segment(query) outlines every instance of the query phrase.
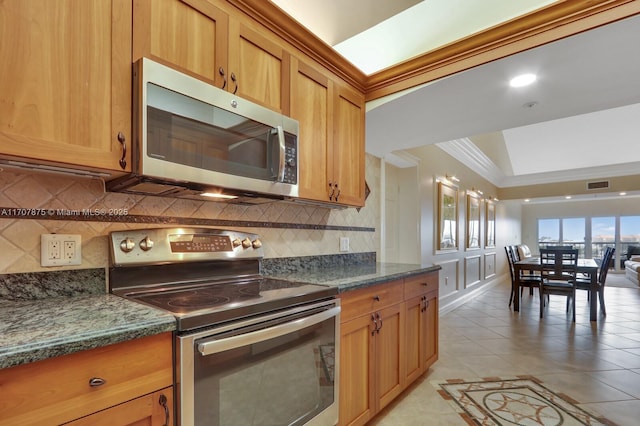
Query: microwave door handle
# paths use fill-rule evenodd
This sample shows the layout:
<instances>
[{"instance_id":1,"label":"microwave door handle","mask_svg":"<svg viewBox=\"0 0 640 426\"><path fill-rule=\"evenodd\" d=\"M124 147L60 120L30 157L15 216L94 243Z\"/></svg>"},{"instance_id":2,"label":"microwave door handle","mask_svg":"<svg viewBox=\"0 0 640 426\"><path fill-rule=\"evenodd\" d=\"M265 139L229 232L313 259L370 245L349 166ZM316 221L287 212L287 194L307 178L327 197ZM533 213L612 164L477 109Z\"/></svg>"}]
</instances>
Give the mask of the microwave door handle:
<instances>
[{"instance_id":1,"label":"microwave door handle","mask_svg":"<svg viewBox=\"0 0 640 426\"><path fill-rule=\"evenodd\" d=\"M286 161L285 142L284 131L282 126L278 126L271 131L277 134L279 151L279 155L278 172L276 178L276 182L284 182L285 169Z\"/></svg>"}]
</instances>

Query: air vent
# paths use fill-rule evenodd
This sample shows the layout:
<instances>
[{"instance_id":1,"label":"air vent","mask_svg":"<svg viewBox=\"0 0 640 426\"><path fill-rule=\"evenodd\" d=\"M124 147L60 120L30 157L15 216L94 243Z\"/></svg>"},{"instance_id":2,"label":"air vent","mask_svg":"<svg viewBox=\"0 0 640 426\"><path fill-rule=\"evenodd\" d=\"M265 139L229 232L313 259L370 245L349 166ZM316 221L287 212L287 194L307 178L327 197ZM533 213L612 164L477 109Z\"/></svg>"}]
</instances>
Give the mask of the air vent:
<instances>
[{"instance_id":1,"label":"air vent","mask_svg":"<svg viewBox=\"0 0 640 426\"><path fill-rule=\"evenodd\" d=\"M609 187L609 181L594 181L592 182L587 182L587 190L593 190L608 189Z\"/></svg>"}]
</instances>

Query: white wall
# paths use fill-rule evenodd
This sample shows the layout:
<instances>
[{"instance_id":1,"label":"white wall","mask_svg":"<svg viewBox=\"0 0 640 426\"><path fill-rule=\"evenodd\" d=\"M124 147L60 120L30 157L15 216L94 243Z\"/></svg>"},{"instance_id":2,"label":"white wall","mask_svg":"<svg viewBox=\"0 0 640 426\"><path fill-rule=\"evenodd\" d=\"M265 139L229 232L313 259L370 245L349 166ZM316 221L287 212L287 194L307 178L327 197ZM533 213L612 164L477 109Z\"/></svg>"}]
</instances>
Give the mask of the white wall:
<instances>
[{"instance_id":1,"label":"white wall","mask_svg":"<svg viewBox=\"0 0 640 426\"><path fill-rule=\"evenodd\" d=\"M419 213L417 167L400 168L388 163L383 163L382 167L384 179L384 197L380 198L384 200L382 219L381 245L383 249L379 258L382 262L413 264L420 264L419 233Z\"/></svg>"},{"instance_id":2,"label":"white wall","mask_svg":"<svg viewBox=\"0 0 640 426\"><path fill-rule=\"evenodd\" d=\"M442 307L453 306L467 298L475 291L500 279L508 279L507 263L504 253L504 245L521 243L521 208L519 203L498 201L496 209L496 248L484 248L484 232L485 202L481 203L481 236L482 245L480 249L468 250L464 248L466 220L465 191L473 188L482 190L485 197L496 196L497 188L434 145L430 145L407 151L419 159L418 173L420 209L420 264L425 265L439 264L442 268L440 275L440 298ZM437 227L437 186L436 179L447 175L455 175L460 179L458 195L459 227L458 233L459 249L454 251L440 252L435 251Z\"/></svg>"}]
</instances>

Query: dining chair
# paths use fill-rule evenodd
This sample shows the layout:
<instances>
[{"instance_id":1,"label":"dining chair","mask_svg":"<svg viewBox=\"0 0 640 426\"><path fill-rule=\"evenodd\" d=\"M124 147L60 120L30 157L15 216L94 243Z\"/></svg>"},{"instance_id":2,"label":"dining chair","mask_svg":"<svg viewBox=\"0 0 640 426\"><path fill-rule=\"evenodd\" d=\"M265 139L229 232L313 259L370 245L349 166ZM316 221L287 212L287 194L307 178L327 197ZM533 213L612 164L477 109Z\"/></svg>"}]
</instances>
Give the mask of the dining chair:
<instances>
[{"instance_id":1,"label":"dining chair","mask_svg":"<svg viewBox=\"0 0 640 426\"><path fill-rule=\"evenodd\" d=\"M509 308L511 305L515 296L516 280L516 276L514 263L521 259L518 256L518 247L513 245L504 247L508 260L511 278L512 288L509 301ZM540 284L540 275L534 275L526 274L521 271L519 276L520 280L519 284L522 296L525 287L529 287L529 294L533 295L533 288L539 288Z\"/></svg>"},{"instance_id":2,"label":"dining chair","mask_svg":"<svg viewBox=\"0 0 640 426\"><path fill-rule=\"evenodd\" d=\"M599 269L597 277L597 289L601 313L606 316L606 312L604 298L604 291L606 279L611 262L615 253L615 248L607 247L603 256L602 262ZM576 289L589 291L588 295L590 295L591 277L585 278L578 277L576 280Z\"/></svg>"},{"instance_id":3,"label":"dining chair","mask_svg":"<svg viewBox=\"0 0 640 426\"><path fill-rule=\"evenodd\" d=\"M545 295L562 295L567 297L567 313L569 309L569 302L571 302L572 312L572 321L575 322L575 306L576 284L578 253L578 249L540 249L541 280L539 289L540 299L540 318L543 318L543 314L545 305Z\"/></svg>"}]
</instances>

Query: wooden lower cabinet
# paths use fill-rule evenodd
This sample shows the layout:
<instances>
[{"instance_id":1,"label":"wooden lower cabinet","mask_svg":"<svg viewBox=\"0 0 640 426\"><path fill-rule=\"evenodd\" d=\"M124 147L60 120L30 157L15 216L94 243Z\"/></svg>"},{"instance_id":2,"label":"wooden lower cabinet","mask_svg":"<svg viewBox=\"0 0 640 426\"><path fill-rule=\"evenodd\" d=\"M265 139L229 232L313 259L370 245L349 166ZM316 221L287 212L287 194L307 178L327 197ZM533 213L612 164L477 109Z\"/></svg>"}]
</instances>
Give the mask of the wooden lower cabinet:
<instances>
[{"instance_id":1,"label":"wooden lower cabinet","mask_svg":"<svg viewBox=\"0 0 640 426\"><path fill-rule=\"evenodd\" d=\"M342 304L340 343L340 408L339 425L364 425L426 371L437 360L438 352L438 271L398 280L340 294Z\"/></svg>"},{"instance_id":2,"label":"wooden lower cabinet","mask_svg":"<svg viewBox=\"0 0 640 426\"><path fill-rule=\"evenodd\" d=\"M402 351L404 344L404 327L403 304L396 304L375 313L378 324L378 329L375 336L375 377L374 375L376 411L380 410L399 395L403 389L405 382L401 371L403 366Z\"/></svg>"},{"instance_id":3,"label":"wooden lower cabinet","mask_svg":"<svg viewBox=\"0 0 640 426\"><path fill-rule=\"evenodd\" d=\"M408 300L405 304L405 328L406 342L404 354L406 364L405 377L406 383L411 383L427 371L430 366L437 360L438 352L438 336L437 332L438 324L438 301L437 297L424 295Z\"/></svg>"},{"instance_id":4,"label":"wooden lower cabinet","mask_svg":"<svg viewBox=\"0 0 640 426\"><path fill-rule=\"evenodd\" d=\"M344 425L351 424L355 425L364 424L372 417L375 410L373 387L374 337L371 332L375 329L372 321L368 314L341 324L340 341L340 372L339 393L340 403L339 424Z\"/></svg>"},{"instance_id":5,"label":"wooden lower cabinet","mask_svg":"<svg viewBox=\"0 0 640 426\"><path fill-rule=\"evenodd\" d=\"M107 426L118 425L122 426L173 425L173 387L169 387L162 390L132 400L65 424L73 426Z\"/></svg>"},{"instance_id":6,"label":"wooden lower cabinet","mask_svg":"<svg viewBox=\"0 0 640 426\"><path fill-rule=\"evenodd\" d=\"M0 406L0 425L36 425L63 424L74 421L73 425L128 425L166 425L166 406L171 422L173 418L173 375L172 334L168 332L31 363L0 370L0 388L2 392L2 402ZM160 403L162 394L166 399L166 404Z\"/></svg>"}]
</instances>

